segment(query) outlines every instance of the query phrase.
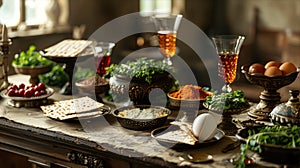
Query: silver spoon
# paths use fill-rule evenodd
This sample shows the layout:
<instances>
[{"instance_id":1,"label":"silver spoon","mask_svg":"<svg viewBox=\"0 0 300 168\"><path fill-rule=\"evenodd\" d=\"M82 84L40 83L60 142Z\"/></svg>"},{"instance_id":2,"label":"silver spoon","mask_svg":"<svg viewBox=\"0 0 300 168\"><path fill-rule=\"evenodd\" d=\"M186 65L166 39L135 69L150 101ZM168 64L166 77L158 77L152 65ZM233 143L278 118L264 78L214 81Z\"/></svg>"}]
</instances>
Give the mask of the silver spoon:
<instances>
[{"instance_id":1,"label":"silver spoon","mask_svg":"<svg viewBox=\"0 0 300 168\"><path fill-rule=\"evenodd\" d=\"M198 153L192 154L188 153L184 153L183 155L178 158L183 161L184 160L195 163L202 163L209 162L213 161L213 156L208 154Z\"/></svg>"}]
</instances>

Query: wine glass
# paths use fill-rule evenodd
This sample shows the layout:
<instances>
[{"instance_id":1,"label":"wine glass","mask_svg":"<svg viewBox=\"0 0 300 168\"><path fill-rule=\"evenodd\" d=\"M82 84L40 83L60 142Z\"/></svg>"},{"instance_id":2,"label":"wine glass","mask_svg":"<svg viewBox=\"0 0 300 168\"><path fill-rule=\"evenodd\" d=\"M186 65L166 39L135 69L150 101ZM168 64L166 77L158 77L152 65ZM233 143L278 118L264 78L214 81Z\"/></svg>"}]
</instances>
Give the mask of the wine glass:
<instances>
[{"instance_id":1,"label":"wine glass","mask_svg":"<svg viewBox=\"0 0 300 168\"><path fill-rule=\"evenodd\" d=\"M115 43L109 42L96 42L93 47L95 62L96 68L97 68L96 72L99 76L103 77L106 74L107 70L106 68L110 66L111 58L111 54L112 50L115 45Z\"/></svg>"},{"instance_id":2,"label":"wine glass","mask_svg":"<svg viewBox=\"0 0 300 168\"><path fill-rule=\"evenodd\" d=\"M220 35L212 37L212 40L216 48L219 58L218 68L219 76L223 78L225 82L225 84L222 89L223 92L230 92L233 90L230 86L231 83L233 83L236 77L236 72L240 49L244 41L245 37L240 35Z\"/></svg>"},{"instance_id":3,"label":"wine glass","mask_svg":"<svg viewBox=\"0 0 300 168\"><path fill-rule=\"evenodd\" d=\"M153 16L156 29L158 34L159 44L159 48L161 53L165 58L162 63L165 63L169 65L172 65L172 61L169 59L174 56L176 51L176 41L177 31L181 21L182 17L182 15L163 14L160 14Z\"/></svg>"}]
</instances>

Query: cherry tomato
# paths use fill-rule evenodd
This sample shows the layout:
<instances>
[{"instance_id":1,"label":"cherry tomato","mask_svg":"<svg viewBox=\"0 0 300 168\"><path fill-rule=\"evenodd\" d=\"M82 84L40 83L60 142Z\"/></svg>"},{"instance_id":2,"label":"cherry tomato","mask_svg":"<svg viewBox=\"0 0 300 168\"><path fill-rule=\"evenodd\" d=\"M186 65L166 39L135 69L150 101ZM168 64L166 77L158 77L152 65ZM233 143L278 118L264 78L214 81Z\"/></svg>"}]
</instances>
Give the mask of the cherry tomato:
<instances>
[{"instance_id":1,"label":"cherry tomato","mask_svg":"<svg viewBox=\"0 0 300 168\"><path fill-rule=\"evenodd\" d=\"M19 96L20 96L24 97L25 89L21 88L21 90L20 88L18 92Z\"/></svg>"},{"instance_id":2,"label":"cherry tomato","mask_svg":"<svg viewBox=\"0 0 300 168\"><path fill-rule=\"evenodd\" d=\"M38 86L40 90L46 89L46 87L44 83L39 83Z\"/></svg>"},{"instance_id":3,"label":"cherry tomato","mask_svg":"<svg viewBox=\"0 0 300 168\"><path fill-rule=\"evenodd\" d=\"M28 90L25 90L24 94L25 95L23 96L28 98L32 96L32 92L29 88Z\"/></svg>"},{"instance_id":4,"label":"cherry tomato","mask_svg":"<svg viewBox=\"0 0 300 168\"><path fill-rule=\"evenodd\" d=\"M14 84L13 86L12 84L12 89L17 90L18 88L18 86Z\"/></svg>"},{"instance_id":5,"label":"cherry tomato","mask_svg":"<svg viewBox=\"0 0 300 168\"><path fill-rule=\"evenodd\" d=\"M36 91L34 92L34 96L38 97L36 96L41 96L42 95L40 91Z\"/></svg>"},{"instance_id":6,"label":"cherry tomato","mask_svg":"<svg viewBox=\"0 0 300 168\"><path fill-rule=\"evenodd\" d=\"M25 84L23 83L22 82L19 86L19 89L21 89L25 88Z\"/></svg>"},{"instance_id":7,"label":"cherry tomato","mask_svg":"<svg viewBox=\"0 0 300 168\"><path fill-rule=\"evenodd\" d=\"M19 91L17 90L13 91L15 92L14 95L16 96L20 96L19 93Z\"/></svg>"},{"instance_id":8,"label":"cherry tomato","mask_svg":"<svg viewBox=\"0 0 300 168\"><path fill-rule=\"evenodd\" d=\"M15 96L15 90L11 89L7 92L8 97L9 96Z\"/></svg>"},{"instance_id":9,"label":"cherry tomato","mask_svg":"<svg viewBox=\"0 0 300 168\"><path fill-rule=\"evenodd\" d=\"M41 90L39 86L37 84L34 88L34 91L40 91Z\"/></svg>"},{"instance_id":10,"label":"cherry tomato","mask_svg":"<svg viewBox=\"0 0 300 168\"><path fill-rule=\"evenodd\" d=\"M33 88L36 86L33 82L30 86Z\"/></svg>"}]
</instances>

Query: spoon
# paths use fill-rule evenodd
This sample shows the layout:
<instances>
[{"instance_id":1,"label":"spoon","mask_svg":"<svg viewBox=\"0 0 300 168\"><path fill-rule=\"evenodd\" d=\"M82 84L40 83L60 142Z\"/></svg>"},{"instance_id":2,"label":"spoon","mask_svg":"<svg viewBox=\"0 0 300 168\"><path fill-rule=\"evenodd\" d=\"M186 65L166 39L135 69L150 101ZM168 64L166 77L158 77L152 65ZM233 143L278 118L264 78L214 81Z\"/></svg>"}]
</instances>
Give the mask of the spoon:
<instances>
[{"instance_id":1,"label":"spoon","mask_svg":"<svg viewBox=\"0 0 300 168\"><path fill-rule=\"evenodd\" d=\"M213 156L208 154L198 153L190 154L192 153L186 153L179 157L180 160L184 160L189 161L195 163L203 163L213 161Z\"/></svg>"}]
</instances>

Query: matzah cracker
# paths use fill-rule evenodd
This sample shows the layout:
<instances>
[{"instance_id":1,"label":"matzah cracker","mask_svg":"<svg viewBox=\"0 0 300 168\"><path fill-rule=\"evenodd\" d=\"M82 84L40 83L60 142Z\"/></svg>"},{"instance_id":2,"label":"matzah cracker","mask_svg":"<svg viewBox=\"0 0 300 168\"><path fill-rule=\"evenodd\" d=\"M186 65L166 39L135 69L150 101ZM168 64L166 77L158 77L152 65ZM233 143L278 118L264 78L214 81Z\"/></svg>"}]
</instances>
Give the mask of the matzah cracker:
<instances>
[{"instance_id":1,"label":"matzah cracker","mask_svg":"<svg viewBox=\"0 0 300 168\"><path fill-rule=\"evenodd\" d=\"M101 113L101 109L100 111L99 108L104 106L104 104L98 102L86 96L87 97L83 97L75 99L65 100L56 102L53 104L45 106L41 106L42 111L44 112L46 116L57 119L62 120L64 120L83 116L90 115L93 113L97 112L98 114Z\"/></svg>"},{"instance_id":2,"label":"matzah cracker","mask_svg":"<svg viewBox=\"0 0 300 168\"><path fill-rule=\"evenodd\" d=\"M92 43L92 41L86 40L76 40L66 39L68 40L64 40L50 47L45 49L47 57L48 56L66 57L75 57L77 56Z\"/></svg>"},{"instance_id":3,"label":"matzah cracker","mask_svg":"<svg viewBox=\"0 0 300 168\"><path fill-rule=\"evenodd\" d=\"M191 145L195 145L196 141L189 135L184 131L182 130L173 130L175 131L171 131L164 133L161 134L156 137L158 139L170 141L178 142Z\"/></svg>"}]
</instances>

